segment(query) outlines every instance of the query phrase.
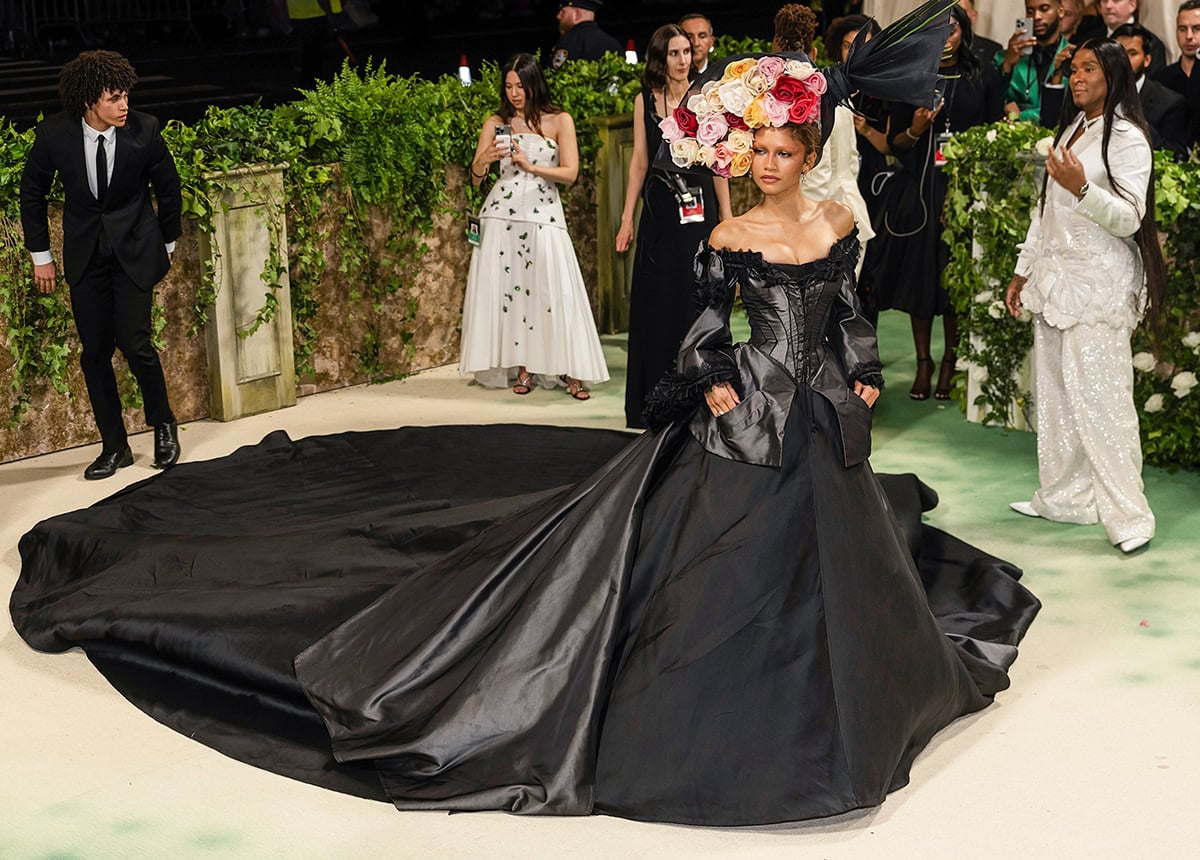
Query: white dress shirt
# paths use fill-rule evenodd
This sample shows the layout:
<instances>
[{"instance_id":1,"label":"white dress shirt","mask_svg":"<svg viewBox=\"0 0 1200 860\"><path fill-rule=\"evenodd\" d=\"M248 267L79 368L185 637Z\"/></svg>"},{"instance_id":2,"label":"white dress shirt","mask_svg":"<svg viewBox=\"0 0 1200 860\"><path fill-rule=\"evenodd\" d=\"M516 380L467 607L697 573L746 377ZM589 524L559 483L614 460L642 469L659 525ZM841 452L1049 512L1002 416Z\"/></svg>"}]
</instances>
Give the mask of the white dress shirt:
<instances>
[{"instance_id":1,"label":"white dress shirt","mask_svg":"<svg viewBox=\"0 0 1200 860\"><path fill-rule=\"evenodd\" d=\"M94 197L99 198L97 181L96 158L101 134L105 139L105 153L107 161L107 180L110 185L114 169L117 149L116 145L117 127L111 126L104 132L98 131L88 124L85 118L80 118L83 132L84 161L87 173L89 188ZM33 265L43 265L54 262L53 253L49 250L31 252ZM176 242L170 242L165 245L168 254L173 253Z\"/></svg>"}]
</instances>

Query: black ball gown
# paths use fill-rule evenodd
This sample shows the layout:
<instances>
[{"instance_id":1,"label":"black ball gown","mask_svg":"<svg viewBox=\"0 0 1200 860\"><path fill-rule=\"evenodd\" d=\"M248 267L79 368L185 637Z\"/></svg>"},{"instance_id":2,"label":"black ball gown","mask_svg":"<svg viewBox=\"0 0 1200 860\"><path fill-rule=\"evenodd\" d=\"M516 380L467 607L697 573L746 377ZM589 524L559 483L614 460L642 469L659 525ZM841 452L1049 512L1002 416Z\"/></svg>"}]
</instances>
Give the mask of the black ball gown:
<instances>
[{"instance_id":1,"label":"black ball gown","mask_svg":"<svg viewBox=\"0 0 1200 860\"><path fill-rule=\"evenodd\" d=\"M289 441L281 432L223 459L185 464L86 509L44 521L21 539L22 572L10 605L16 629L33 647L54 652L79 645L122 693L159 720L236 758L300 779L415 809L490 810L550 814L608 813L632 818L711 825L740 825L820 817L875 804L907 780L911 762L937 730L1004 690L1018 642L1040 607L1011 566L919 521L934 495L912 476L878 479L867 462L871 411L848 389L851 379L880 382L873 333L858 313L852 277L858 242L848 236L824 260L800 266L772 265L757 254L704 251L697 259L704 309L684 342L677 373L655 390L650 413L665 426L643 434L518 426L414 428ZM730 380L741 392L740 406L717 418L703 406L702 392L716 380ZM727 313L739 283L754 335L747 344L731 345ZM496 453L537 450L537 470L523 457Z\"/></svg>"}]
</instances>

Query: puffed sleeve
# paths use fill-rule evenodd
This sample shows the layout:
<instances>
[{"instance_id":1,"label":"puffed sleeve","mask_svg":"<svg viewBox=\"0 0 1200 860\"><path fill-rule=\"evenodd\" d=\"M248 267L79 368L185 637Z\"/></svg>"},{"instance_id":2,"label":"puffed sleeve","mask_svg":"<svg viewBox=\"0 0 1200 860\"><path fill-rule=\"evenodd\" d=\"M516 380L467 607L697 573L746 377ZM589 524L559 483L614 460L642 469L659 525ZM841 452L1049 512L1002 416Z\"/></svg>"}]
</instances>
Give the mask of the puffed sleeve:
<instances>
[{"instance_id":1,"label":"puffed sleeve","mask_svg":"<svg viewBox=\"0 0 1200 860\"><path fill-rule=\"evenodd\" d=\"M839 353L846 371L847 380L882 389L884 383L878 349L876 331L863 315L856 292L853 265L843 266L841 286L832 306L828 334L831 344ZM851 254L857 257L857 242L853 242Z\"/></svg>"},{"instance_id":2,"label":"puffed sleeve","mask_svg":"<svg viewBox=\"0 0 1200 860\"><path fill-rule=\"evenodd\" d=\"M695 296L699 311L698 317L683 340L678 354L676 369L666 375L647 396L643 417L648 427L658 429L680 418L690 415L704 399L704 393L719 382L736 382L739 376L734 357L729 318L736 291L737 275L719 251L713 251L702 242L695 257L694 268L696 283Z\"/></svg>"},{"instance_id":3,"label":"puffed sleeve","mask_svg":"<svg viewBox=\"0 0 1200 860\"><path fill-rule=\"evenodd\" d=\"M1018 244L1019 255L1013 273L1018 276L1028 278L1032 270L1034 261L1038 255L1041 238L1041 204L1035 204L1025 240Z\"/></svg>"}]
</instances>

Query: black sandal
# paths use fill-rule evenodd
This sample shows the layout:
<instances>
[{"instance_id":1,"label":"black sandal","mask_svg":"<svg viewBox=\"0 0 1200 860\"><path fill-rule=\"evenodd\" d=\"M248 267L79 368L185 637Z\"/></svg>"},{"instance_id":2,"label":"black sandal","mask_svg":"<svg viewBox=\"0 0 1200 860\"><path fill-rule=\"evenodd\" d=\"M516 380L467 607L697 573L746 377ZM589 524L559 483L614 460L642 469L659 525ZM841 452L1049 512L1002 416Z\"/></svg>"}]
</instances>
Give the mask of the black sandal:
<instances>
[{"instance_id":1,"label":"black sandal","mask_svg":"<svg viewBox=\"0 0 1200 860\"><path fill-rule=\"evenodd\" d=\"M951 399L951 393L952 383L956 370L956 358L951 358L947 357L942 360L940 365L938 382L935 390L933 396L935 400L943 401L947 401Z\"/></svg>"},{"instance_id":2,"label":"black sandal","mask_svg":"<svg viewBox=\"0 0 1200 860\"><path fill-rule=\"evenodd\" d=\"M513 393L517 395L527 395L532 391L533 379L527 371L524 375L519 375L517 381L513 384L512 389Z\"/></svg>"},{"instance_id":3,"label":"black sandal","mask_svg":"<svg viewBox=\"0 0 1200 860\"><path fill-rule=\"evenodd\" d=\"M911 399L921 401L929 399L933 372L935 364L929 356L922 357L918 356L917 361L917 370L914 382L909 394Z\"/></svg>"},{"instance_id":4,"label":"black sandal","mask_svg":"<svg viewBox=\"0 0 1200 860\"><path fill-rule=\"evenodd\" d=\"M565 374L559 376L559 380L563 383L569 396L580 401L586 401L590 399L590 391L584 387L582 382L578 380L572 380Z\"/></svg>"}]
</instances>

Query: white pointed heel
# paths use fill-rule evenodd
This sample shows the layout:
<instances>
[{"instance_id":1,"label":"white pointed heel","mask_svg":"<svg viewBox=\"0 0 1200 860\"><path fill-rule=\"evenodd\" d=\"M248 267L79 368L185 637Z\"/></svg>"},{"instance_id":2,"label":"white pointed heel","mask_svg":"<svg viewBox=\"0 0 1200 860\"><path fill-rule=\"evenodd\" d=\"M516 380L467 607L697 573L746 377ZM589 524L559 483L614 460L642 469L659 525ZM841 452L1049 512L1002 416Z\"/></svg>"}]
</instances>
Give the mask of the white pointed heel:
<instances>
[{"instance_id":1,"label":"white pointed heel","mask_svg":"<svg viewBox=\"0 0 1200 860\"><path fill-rule=\"evenodd\" d=\"M1149 543L1150 539L1142 537L1135 537L1120 542L1118 546L1123 553L1129 554L1145 546Z\"/></svg>"},{"instance_id":2,"label":"white pointed heel","mask_svg":"<svg viewBox=\"0 0 1200 860\"><path fill-rule=\"evenodd\" d=\"M1009 506L1012 510L1025 516L1039 519L1040 515L1032 506L1031 502L1023 501L1011 502Z\"/></svg>"}]
</instances>

